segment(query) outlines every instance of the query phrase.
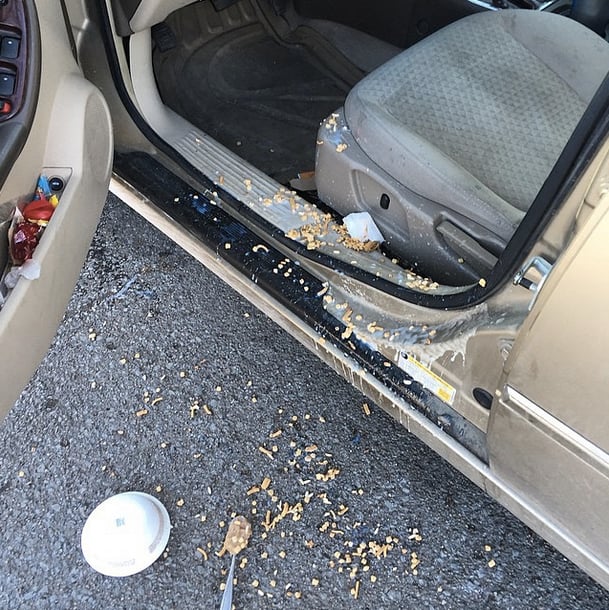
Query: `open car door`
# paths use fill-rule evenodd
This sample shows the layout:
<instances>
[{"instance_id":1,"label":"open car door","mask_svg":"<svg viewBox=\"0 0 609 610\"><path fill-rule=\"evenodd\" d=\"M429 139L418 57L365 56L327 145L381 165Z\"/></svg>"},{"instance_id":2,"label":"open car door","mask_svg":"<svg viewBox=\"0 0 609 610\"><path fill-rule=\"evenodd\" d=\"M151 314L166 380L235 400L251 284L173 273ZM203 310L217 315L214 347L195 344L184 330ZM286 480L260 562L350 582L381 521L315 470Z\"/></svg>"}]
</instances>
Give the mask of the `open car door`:
<instances>
[{"instance_id":1,"label":"open car door","mask_svg":"<svg viewBox=\"0 0 609 610\"><path fill-rule=\"evenodd\" d=\"M46 176L59 202L46 227L39 233L31 261L34 279L19 277L10 293L4 286L0 314L0 416L4 415L14 402L48 349L75 284L104 203L111 172L113 143L109 111L101 93L83 77L76 58L76 49L67 19L63 0L0 0L0 261L1 275L15 262L9 255L8 238L16 207L20 210L35 197L39 176Z\"/></svg>"}]
</instances>

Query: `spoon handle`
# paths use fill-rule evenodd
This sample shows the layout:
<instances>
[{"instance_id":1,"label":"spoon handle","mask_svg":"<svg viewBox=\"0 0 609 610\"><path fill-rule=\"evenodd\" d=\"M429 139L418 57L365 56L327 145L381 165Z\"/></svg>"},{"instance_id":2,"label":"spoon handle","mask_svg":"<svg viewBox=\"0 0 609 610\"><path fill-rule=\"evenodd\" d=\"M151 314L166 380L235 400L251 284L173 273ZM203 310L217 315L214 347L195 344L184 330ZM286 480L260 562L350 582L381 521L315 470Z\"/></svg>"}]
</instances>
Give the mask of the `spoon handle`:
<instances>
[{"instance_id":1,"label":"spoon handle","mask_svg":"<svg viewBox=\"0 0 609 610\"><path fill-rule=\"evenodd\" d=\"M220 610L231 610L232 606L233 583L235 562L235 555L232 555L232 558L229 572L226 584L221 603Z\"/></svg>"}]
</instances>

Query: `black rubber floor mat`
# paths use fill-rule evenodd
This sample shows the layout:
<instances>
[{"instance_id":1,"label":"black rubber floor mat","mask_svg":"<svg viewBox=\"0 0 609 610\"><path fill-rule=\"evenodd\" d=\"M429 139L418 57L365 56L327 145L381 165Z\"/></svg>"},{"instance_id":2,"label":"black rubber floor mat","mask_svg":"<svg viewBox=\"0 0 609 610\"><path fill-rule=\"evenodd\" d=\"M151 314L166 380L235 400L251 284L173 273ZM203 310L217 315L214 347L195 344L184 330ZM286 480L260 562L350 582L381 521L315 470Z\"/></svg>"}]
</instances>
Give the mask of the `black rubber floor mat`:
<instances>
[{"instance_id":1,"label":"black rubber floor mat","mask_svg":"<svg viewBox=\"0 0 609 610\"><path fill-rule=\"evenodd\" d=\"M314 169L316 132L321 121L343 103L348 88L321 69L304 46L282 46L269 36L259 24L253 24L221 35L198 46L180 47L166 53L155 52L155 72L163 101L185 118L235 152L281 182L286 182L300 171Z\"/></svg>"}]
</instances>

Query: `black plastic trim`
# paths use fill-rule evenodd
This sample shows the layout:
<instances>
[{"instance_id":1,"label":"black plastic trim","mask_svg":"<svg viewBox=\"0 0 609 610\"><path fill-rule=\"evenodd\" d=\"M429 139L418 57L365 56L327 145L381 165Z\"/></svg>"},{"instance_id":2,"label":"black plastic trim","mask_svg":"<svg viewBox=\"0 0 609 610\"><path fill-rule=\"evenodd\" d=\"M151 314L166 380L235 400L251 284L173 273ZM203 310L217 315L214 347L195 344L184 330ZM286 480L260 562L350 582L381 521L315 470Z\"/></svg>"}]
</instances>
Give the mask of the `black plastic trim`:
<instances>
[{"instance_id":1,"label":"black plastic trim","mask_svg":"<svg viewBox=\"0 0 609 610\"><path fill-rule=\"evenodd\" d=\"M77 47L72 28L69 15L66 4L66 0L59 0L66 28L73 57L78 63L78 54Z\"/></svg>"},{"instance_id":2,"label":"black plastic trim","mask_svg":"<svg viewBox=\"0 0 609 610\"><path fill-rule=\"evenodd\" d=\"M609 131L609 77L605 78L527 214L485 281L453 294L437 295L417 292L395 284L361 269L314 250L307 250L305 246L288 238L279 230L221 188L187 161L153 131L133 103L122 79L118 58L110 35L110 20L105 2L99 2L103 37L110 68L117 91L129 115L147 139L159 150L182 168L204 187L217 192L224 203L295 253L322 265L346 274L361 282L388 294L419 306L436 309L455 310L473 306L484 301L511 280L547 223L568 194Z\"/></svg>"},{"instance_id":3,"label":"black plastic trim","mask_svg":"<svg viewBox=\"0 0 609 610\"><path fill-rule=\"evenodd\" d=\"M141 4L141 0L111 0L111 2L114 18L116 31L119 36L127 36L133 33L130 26L130 21Z\"/></svg>"}]
</instances>

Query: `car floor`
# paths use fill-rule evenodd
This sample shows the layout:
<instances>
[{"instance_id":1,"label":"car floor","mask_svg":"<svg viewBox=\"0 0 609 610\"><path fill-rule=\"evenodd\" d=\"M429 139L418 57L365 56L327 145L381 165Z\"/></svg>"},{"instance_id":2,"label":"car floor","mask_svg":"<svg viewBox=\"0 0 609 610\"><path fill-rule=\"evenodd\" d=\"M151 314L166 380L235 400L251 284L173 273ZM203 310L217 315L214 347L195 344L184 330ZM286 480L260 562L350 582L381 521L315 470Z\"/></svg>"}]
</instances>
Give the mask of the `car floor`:
<instances>
[{"instance_id":1,"label":"car floor","mask_svg":"<svg viewBox=\"0 0 609 610\"><path fill-rule=\"evenodd\" d=\"M212 274L114 197L110 197L79 281L51 350L22 396L0 427L0 510L4 520L0 533L0 608L99 610L218 609L230 558L218 556L232 514L246 514L254 529L250 543L237 559L234 607L252 610L305 608L386 609L466 608L470 610L537 608L592 610L609 607L609 594L446 463ZM87 566L80 549L80 534L88 514L105 498L128 489L152 493L167 507L173 526L167 550L149 569L128 578L108 578ZM265 514L281 515L278 502L301 507L266 531ZM364 543L366 564L353 552ZM271 480L267 490L255 490L266 476Z\"/></svg>"},{"instance_id":2,"label":"car floor","mask_svg":"<svg viewBox=\"0 0 609 610\"><path fill-rule=\"evenodd\" d=\"M316 133L321 121L342 104L350 87L324 68L304 44L279 44L260 23L253 22L210 37L206 31L197 39L179 40L178 47L162 52L157 48L154 54L155 73L163 102L193 124L248 161L280 182L285 183L302 172L314 169Z\"/></svg>"}]
</instances>

